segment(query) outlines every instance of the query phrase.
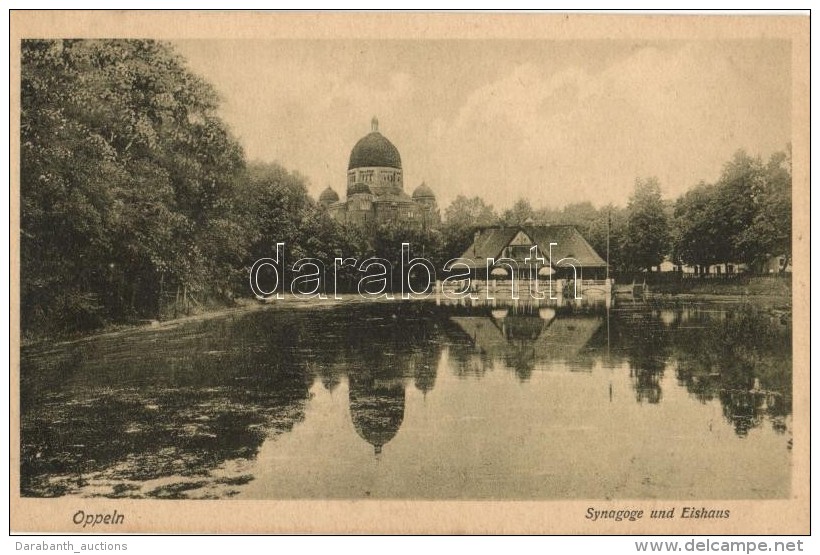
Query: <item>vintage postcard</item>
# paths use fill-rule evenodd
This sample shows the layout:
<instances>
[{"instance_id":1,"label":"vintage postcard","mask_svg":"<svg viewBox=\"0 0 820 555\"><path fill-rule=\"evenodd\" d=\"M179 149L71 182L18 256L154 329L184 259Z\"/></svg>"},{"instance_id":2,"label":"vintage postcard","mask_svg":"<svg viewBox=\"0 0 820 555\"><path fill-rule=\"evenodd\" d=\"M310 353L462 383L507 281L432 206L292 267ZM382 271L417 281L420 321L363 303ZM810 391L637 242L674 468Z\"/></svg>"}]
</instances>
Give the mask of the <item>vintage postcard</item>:
<instances>
[{"instance_id":1,"label":"vintage postcard","mask_svg":"<svg viewBox=\"0 0 820 555\"><path fill-rule=\"evenodd\" d=\"M12 276L11 529L18 532L717 534L806 534L809 529L809 26L808 16L353 13L16 11L11 14Z\"/></svg>"}]
</instances>

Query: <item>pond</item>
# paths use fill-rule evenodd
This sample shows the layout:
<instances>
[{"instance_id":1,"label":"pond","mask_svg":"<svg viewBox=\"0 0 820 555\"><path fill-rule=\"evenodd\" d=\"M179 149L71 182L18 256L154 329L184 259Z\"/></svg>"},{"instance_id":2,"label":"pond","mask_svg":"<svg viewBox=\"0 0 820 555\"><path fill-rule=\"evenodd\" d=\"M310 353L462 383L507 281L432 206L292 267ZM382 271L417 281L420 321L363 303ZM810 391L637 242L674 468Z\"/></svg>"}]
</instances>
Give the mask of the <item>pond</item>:
<instances>
[{"instance_id":1,"label":"pond","mask_svg":"<svg viewBox=\"0 0 820 555\"><path fill-rule=\"evenodd\" d=\"M598 310L439 307L424 301L267 308L223 317L137 330L68 343L33 346L23 349L21 364L21 491L24 496L45 497L71 495L134 498L362 499L367 498L446 499L737 499L789 497L791 477L792 409L791 320L747 304L632 305Z\"/></svg>"}]
</instances>

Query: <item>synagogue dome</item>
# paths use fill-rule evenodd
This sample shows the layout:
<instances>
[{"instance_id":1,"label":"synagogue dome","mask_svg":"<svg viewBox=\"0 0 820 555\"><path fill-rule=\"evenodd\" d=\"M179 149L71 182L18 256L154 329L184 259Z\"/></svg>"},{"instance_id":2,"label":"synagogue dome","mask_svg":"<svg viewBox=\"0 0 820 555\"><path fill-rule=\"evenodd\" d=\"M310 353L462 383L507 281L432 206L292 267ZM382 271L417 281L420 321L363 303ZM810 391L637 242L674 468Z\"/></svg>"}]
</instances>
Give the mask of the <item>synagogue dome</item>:
<instances>
[{"instance_id":1,"label":"synagogue dome","mask_svg":"<svg viewBox=\"0 0 820 555\"><path fill-rule=\"evenodd\" d=\"M356 143L350 154L348 170L359 168L378 167L386 167L390 168L401 169L401 159L398 149L385 137L378 130L378 119L374 117L372 121L372 131Z\"/></svg>"},{"instance_id":2,"label":"synagogue dome","mask_svg":"<svg viewBox=\"0 0 820 555\"><path fill-rule=\"evenodd\" d=\"M435 199L435 194L424 182L416 188L412 194L412 198L415 200L420 199Z\"/></svg>"},{"instance_id":3,"label":"synagogue dome","mask_svg":"<svg viewBox=\"0 0 820 555\"><path fill-rule=\"evenodd\" d=\"M321 194L319 198L319 202L323 204L331 204L339 200L339 196L329 185Z\"/></svg>"}]
</instances>

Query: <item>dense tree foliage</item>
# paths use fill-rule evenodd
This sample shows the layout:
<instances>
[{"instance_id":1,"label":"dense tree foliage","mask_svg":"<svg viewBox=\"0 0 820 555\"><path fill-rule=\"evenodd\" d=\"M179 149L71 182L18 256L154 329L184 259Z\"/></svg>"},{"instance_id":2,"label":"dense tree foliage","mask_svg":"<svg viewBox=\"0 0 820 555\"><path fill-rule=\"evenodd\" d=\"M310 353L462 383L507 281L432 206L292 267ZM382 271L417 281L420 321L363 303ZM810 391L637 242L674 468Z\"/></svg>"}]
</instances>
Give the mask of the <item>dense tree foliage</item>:
<instances>
[{"instance_id":1,"label":"dense tree foliage","mask_svg":"<svg viewBox=\"0 0 820 555\"><path fill-rule=\"evenodd\" d=\"M447 260L460 256L470 246L476 229L498 223L498 217L492 206L488 205L479 197L468 198L462 195L458 195L445 210L441 230L441 257Z\"/></svg>"},{"instance_id":2,"label":"dense tree foliage","mask_svg":"<svg viewBox=\"0 0 820 555\"><path fill-rule=\"evenodd\" d=\"M664 205L661 198L660 184L656 178L650 178L645 180L637 179L635 185L635 189L629 200L626 234L623 240L623 252L625 265L630 268L644 270L649 270L660 263L669 252L669 226Z\"/></svg>"},{"instance_id":3,"label":"dense tree foliage","mask_svg":"<svg viewBox=\"0 0 820 555\"><path fill-rule=\"evenodd\" d=\"M570 225L575 226L591 245L605 259L608 251L612 270L626 271L623 248L626 238L626 224L627 212L624 208L610 205L597 209L589 201L569 204L561 209L543 208L536 211L535 216L536 223L543 224Z\"/></svg>"},{"instance_id":4,"label":"dense tree foliage","mask_svg":"<svg viewBox=\"0 0 820 555\"><path fill-rule=\"evenodd\" d=\"M167 46L154 41L28 40L22 44L21 180L22 296L24 326L91 327L110 317L155 315L165 294L180 287L192 292L219 285L242 254L240 227L233 215L233 187L244 166L242 150L215 115L216 95L210 86L187 70L183 61Z\"/></svg>"},{"instance_id":5,"label":"dense tree foliage","mask_svg":"<svg viewBox=\"0 0 820 555\"><path fill-rule=\"evenodd\" d=\"M773 256L791 256L791 165L789 153L774 153L765 165L759 157L751 157L740 150L725 167L720 179L714 184L702 183L677 200L674 209L673 256L683 263L705 265L727 262L747 263L754 268Z\"/></svg>"},{"instance_id":6,"label":"dense tree foliage","mask_svg":"<svg viewBox=\"0 0 820 555\"><path fill-rule=\"evenodd\" d=\"M513 226L522 225L534 222L535 211L527 199L522 198L516 201L511 208L504 211L501 216L500 221L501 225Z\"/></svg>"}]
</instances>

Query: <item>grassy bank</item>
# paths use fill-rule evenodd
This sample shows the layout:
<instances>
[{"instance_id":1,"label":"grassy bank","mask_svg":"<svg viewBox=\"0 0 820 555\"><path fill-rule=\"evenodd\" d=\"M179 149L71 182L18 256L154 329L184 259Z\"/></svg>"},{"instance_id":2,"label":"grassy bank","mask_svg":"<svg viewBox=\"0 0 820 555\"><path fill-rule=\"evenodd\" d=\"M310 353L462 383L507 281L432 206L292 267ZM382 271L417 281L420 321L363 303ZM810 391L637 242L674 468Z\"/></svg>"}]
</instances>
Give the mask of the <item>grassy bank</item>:
<instances>
[{"instance_id":1,"label":"grassy bank","mask_svg":"<svg viewBox=\"0 0 820 555\"><path fill-rule=\"evenodd\" d=\"M690 278L686 279L646 279L650 292L660 294L729 295L764 296L791 298L792 290L791 279L779 277L739 277L735 278L707 279Z\"/></svg>"},{"instance_id":2,"label":"grassy bank","mask_svg":"<svg viewBox=\"0 0 820 555\"><path fill-rule=\"evenodd\" d=\"M702 300L707 301L719 301L736 302L749 301L758 305L784 311L790 311L792 306L792 286L790 278L776 277L740 277L736 278L710 279L691 279L665 280L652 283L648 279L649 298L654 301L668 301L681 302Z\"/></svg>"}]
</instances>

